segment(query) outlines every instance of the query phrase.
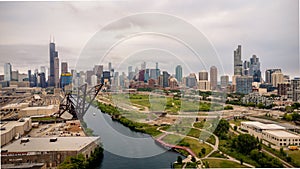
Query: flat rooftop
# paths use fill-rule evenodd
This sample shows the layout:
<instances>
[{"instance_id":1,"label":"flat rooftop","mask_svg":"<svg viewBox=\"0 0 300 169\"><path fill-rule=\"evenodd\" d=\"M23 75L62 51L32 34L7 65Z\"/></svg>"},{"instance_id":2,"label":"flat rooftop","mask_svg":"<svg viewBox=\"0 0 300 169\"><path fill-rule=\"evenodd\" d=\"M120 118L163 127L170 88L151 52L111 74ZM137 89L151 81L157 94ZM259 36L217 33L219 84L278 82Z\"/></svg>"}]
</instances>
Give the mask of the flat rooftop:
<instances>
[{"instance_id":1,"label":"flat rooftop","mask_svg":"<svg viewBox=\"0 0 300 169\"><path fill-rule=\"evenodd\" d=\"M243 124L249 125L259 129L266 130L282 130L286 129L285 127L277 125L278 124L265 124L260 122L252 121L249 121L245 122L240 122Z\"/></svg>"},{"instance_id":2,"label":"flat rooftop","mask_svg":"<svg viewBox=\"0 0 300 169\"><path fill-rule=\"evenodd\" d=\"M267 131L263 131L263 133L267 133L274 136L281 137L290 137L299 138L300 140L300 136L283 130L269 130Z\"/></svg>"},{"instance_id":3,"label":"flat rooftop","mask_svg":"<svg viewBox=\"0 0 300 169\"><path fill-rule=\"evenodd\" d=\"M9 152L36 152L55 151L79 151L88 145L93 142L99 143L100 139L100 137L56 137L58 141L52 142L50 142L51 137L34 138L30 137L29 142L25 143L21 143L21 139L18 140L14 142L3 147L1 151L6 150Z\"/></svg>"},{"instance_id":4,"label":"flat rooftop","mask_svg":"<svg viewBox=\"0 0 300 169\"><path fill-rule=\"evenodd\" d=\"M1 130L1 135L6 133L10 131L12 129L17 126L21 126L25 124L29 119L30 121L30 118L24 118L23 117L24 121L19 121L21 120L15 121L2 121L1 128L5 128L5 130Z\"/></svg>"},{"instance_id":5,"label":"flat rooftop","mask_svg":"<svg viewBox=\"0 0 300 169\"><path fill-rule=\"evenodd\" d=\"M29 110L50 110L54 108L54 105L50 105L46 106L34 107L27 107L21 110L26 110L24 111Z\"/></svg>"}]
</instances>

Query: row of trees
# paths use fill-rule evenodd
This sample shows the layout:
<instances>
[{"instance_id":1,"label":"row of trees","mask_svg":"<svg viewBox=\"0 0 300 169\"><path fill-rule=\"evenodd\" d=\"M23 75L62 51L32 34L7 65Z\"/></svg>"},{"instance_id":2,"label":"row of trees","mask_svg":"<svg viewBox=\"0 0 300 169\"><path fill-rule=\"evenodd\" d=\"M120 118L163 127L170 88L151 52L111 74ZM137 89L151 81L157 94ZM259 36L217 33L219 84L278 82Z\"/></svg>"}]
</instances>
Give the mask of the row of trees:
<instances>
[{"instance_id":1,"label":"row of trees","mask_svg":"<svg viewBox=\"0 0 300 169\"><path fill-rule=\"evenodd\" d=\"M64 161L64 162L59 165L58 168L59 169L93 169L99 167L102 161L103 155L103 148L99 146L100 147L97 147L91 155L90 158L86 159L83 154L80 154L76 156L67 157Z\"/></svg>"}]
</instances>

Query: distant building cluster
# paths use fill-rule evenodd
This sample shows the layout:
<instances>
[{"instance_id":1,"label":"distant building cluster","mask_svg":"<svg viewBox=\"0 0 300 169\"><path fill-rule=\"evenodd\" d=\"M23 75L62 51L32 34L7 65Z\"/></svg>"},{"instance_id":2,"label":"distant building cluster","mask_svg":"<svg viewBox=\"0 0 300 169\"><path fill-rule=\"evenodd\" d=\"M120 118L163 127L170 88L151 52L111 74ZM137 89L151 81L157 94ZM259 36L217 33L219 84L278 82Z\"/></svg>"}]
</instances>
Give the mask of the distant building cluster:
<instances>
[{"instance_id":1,"label":"distant building cluster","mask_svg":"<svg viewBox=\"0 0 300 169\"><path fill-rule=\"evenodd\" d=\"M45 66L35 70L28 70L28 74L20 73L16 70L13 70L11 63L4 63L4 75L0 75L0 87L6 87L13 86L22 87L61 88L68 91L76 88L86 83L91 86L101 83L106 85L108 89L116 91L130 89L157 89L176 90L189 88L204 91L218 91L230 93L237 93L244 94L257 93L260 95L277 95L281 97L283 101L300 101L300 78L289 79L290 77L284 74L280 68L268 69L265 72L265 79L262 78L261 64L257 55L253 55L249 60L242 61L242 46L238 45L237 49L233 53L234 71L231 82L228 75L223 75L219 76L217 67L212 65L209 71L204 70L197 72L183 72L183 65L177 65L174 69L175 74L159 68L159 63L157 62L155 67L147 67L147 62L142 62L139 68L132 65L128 65L128 72L116 72L110 61L106 70L103 65L95 65L92 69L84 71L73 70L69 71L67 62L62 62L59 69L59 56L54 42L50 40L49 49L49 69Z\"/></svg>"}]
</instances>

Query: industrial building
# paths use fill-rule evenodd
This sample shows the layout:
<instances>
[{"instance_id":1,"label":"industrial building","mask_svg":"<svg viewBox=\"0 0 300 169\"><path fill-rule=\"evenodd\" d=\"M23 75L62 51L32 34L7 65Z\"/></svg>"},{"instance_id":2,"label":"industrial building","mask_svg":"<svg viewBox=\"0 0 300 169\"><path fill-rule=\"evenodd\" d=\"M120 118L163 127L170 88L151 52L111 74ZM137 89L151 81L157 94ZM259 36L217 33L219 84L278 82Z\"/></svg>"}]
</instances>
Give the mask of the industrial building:
<instances>
[{"instance_id":1,"label":"industrial building","mask_svg":"<svg viewBox=\"0 0 300 169\"><path fill-rule=\"evenodd\" d=\"M31 120L30 118L22 118L24 119L20 119L17 121L7 121L7 122L2 121L1 124L1 147L6 144L13 140L15 138L17 138L25 134L25 133L30 131L32 127Z\"/></svg>"},{"instance_id":2,"label":"industrial building","mask_svg":"<svg viewBox=\"0 0 300 169\"><path fill-rule=\"evenodd\" d=\"M56 138L46 137L41 138L23 138L16 141L3 147L1 153L1 165L14 164L24 164L29 163L33 164L38 163L44 163L47 168L56 168L59 164L63 162L66 157L71 156L75 156L79 154L83 154L85 158L89 158L91 154L95 149L95 148L99 146L100 141L100 137L60 137Z\"/></svg>"},{"instance_id":3,"label":"industrial building","mask_svg":"<svg viewBox=\"0 0 300 169\"><path fill-rule=\"evenodd\" d=\"M245 130L250 134L261 139L265 140L277 146L285 146L294 145L299 146L300 144L300 136L292 133L288 132L285 127L274 124L266 124L258 122L252 121L249 121L245 122L241 122L241 129Z\"/></svg>"}]
</instances>

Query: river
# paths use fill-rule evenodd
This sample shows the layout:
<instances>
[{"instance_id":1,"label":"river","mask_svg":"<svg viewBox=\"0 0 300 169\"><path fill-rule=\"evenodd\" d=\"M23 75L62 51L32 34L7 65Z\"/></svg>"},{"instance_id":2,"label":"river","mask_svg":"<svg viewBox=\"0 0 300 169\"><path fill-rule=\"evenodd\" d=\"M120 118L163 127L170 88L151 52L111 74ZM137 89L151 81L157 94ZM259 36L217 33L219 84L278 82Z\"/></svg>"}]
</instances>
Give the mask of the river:
<instances>
[{"instance_id":1,"label":"river","mask_svg":"<svg viewBox=\"0 0 300 169\"><path fill-rule=\"evenodd\" d=\"M103 145L104 151L104 156L101 164L98 169L118 169L122 168L139 169L171 168L171 163L175 161L180 154L176 153L177 152L168 151L155 143L153 139L148 135L130 130L130 129L124 126L118 122L112 120L109 115L103 113L98 109L91 106L84 117L84 120L87 124L88 128L91 128L94 132L94 134L100 136Z\"/></svg>"}]
</instances>

